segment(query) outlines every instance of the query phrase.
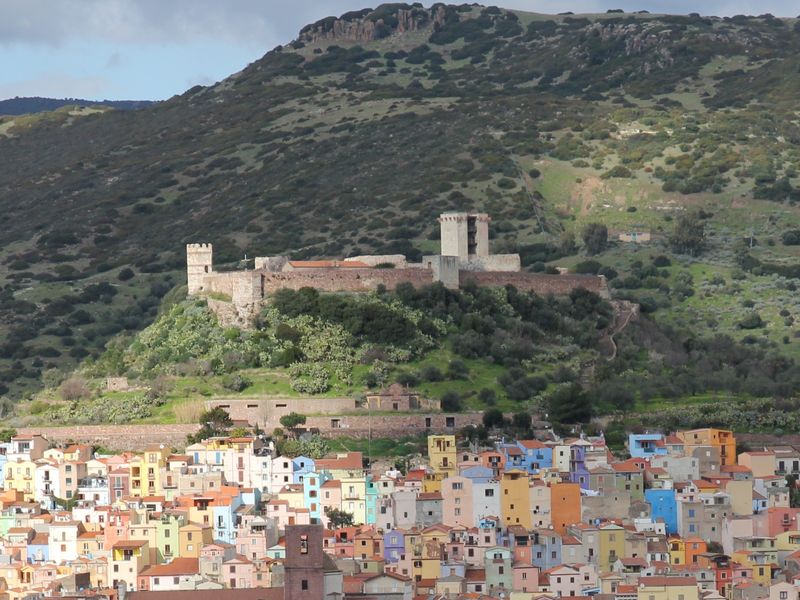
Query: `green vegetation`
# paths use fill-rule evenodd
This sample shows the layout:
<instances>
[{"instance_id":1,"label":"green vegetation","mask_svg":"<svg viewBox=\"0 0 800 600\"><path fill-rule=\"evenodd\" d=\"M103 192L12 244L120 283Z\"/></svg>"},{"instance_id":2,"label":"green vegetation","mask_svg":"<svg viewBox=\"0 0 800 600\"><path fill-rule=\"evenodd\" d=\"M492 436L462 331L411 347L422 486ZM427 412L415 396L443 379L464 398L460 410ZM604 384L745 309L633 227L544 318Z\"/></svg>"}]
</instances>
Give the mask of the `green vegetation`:
<instances>
[{"instance_id":1,"label":"green vegetation","mask_svg":"<svg viewBox=\"0 0 800 600\"><path fill-rule=\"evenodd\" d=\"M0 120L0 204L6 225L0 231L0 391L4 417L14 400L28 422L197 421L196 404L212 395L349 395L396 380L407 380L453 409L550 410L561 419L585 419L588 413L636 411L715 393L738 399L788 397L797 392L797 280L800 275L800 159L795 90L800 34L792 21L765 16L720 18L621 14L540 16L469 6L445 6L438 21L429 10L408 4L415 27L398 36L397 4L343 15L342 20L375 23L374 41L330 40L336 18L307 26L294 44L272 51L232 78L136 112L53 113ZM519 252L526 270L555 273L557 267L606 276L616 297L639 303L643 316L609 338L613 317L606 303L586 297L555 300L508 292L403 291L360 299L323 297L312 293L277 295L256 332L222 330L199 303L183 302L184 242L211 241L221 269L241 267L243 256L289 254L299 258L401 252L413 260L435 249L435 216L450 209L487 211L493 217L493 251ZM106 393L100 382L104 374L125 374L142 385L129 392ZM650 244L621 244L619 232L651 232ZM574 413L561 412L561 396L580 401Z\"/></svg>"}]
</instances>

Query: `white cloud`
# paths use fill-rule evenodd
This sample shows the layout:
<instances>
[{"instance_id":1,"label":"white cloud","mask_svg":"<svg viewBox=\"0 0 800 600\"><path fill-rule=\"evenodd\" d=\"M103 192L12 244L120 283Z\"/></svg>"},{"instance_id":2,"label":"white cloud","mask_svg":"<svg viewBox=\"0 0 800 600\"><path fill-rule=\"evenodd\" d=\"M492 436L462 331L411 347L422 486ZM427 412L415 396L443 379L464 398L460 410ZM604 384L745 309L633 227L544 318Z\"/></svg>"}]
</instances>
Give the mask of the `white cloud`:
<instances>
[{"instance_id":1,"label":"white cloud","mask_svg":"<svg viewBox=\"0 0 800 600\"><path fill-rule=\"evenodd\" d=\"M6 83L0 83L0 98L8 98L18 96L22 97L29 96L83 98L104 98L113 96L113 84L107 79L97 76L75 77L62 74L48 73L33 78Z\"/></svg>"},{"instance_id":2,"label":"white cloud","mask_svg":"<svg viewBox=\"0 0 800 600\"><path fill-rule=\"evenodd\" d=\"M302 0L291 2L279 0L2 0L2 18L0 22L0 45L18 42L57 45L69 39L91 40L96 39L118 43L183 43L211 38L234 44L266 49L294 38L301 27L320 18L380 3L380 0ZM699 10L706 14L730 15L739 13L756 14L767 12L782 16L795 16L800 9L795 0L767 0L757 3L750 0L706 0L700 8L695 0L534 0L489 0L484 3L525 10L552 13L570 10L574 12L603 12L610 8L675 13L686 13Z\"/></svg>"}]
</instances>

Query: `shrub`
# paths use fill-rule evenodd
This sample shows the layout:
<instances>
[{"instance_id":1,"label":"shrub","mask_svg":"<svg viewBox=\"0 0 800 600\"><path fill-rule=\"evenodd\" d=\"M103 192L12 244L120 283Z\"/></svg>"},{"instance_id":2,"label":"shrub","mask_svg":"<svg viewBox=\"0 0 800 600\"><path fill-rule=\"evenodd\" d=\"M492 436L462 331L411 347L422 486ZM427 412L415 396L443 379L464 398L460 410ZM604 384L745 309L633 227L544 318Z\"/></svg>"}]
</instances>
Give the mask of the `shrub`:
<instances>
[{"instance_id":1,"label":"shrub","mask_svg":"<svg viewBox=\"0 0 800 600\"><path fill-rule=\"evenodd\" d=\"M436 382L443 381L444 378L440 370L436 366L430 365L423 368L420 372L420 376L423 381L432 382Z\"/></svg>"},{"instance_id":2,"label":"shrub","mask_svg":"<svg viewBox=\"0 0 800 600\"><path fill-rule=\"evenodd\" d=\"M491 429L497 427L502 427L505 422L504 417L502 411L496 408L492 408L484 412L482 419L483 424L487 429Z\"/></svg>"},{"instance_id":3,"label":"shrub","mask_svg":"<svg viewBox=\"0 0 800 600\"><path fill-rule=\"evenodd\" d=\"M765 324L759 314L755 312L749 314L739 321L738 328L748 330L762 328Z\"/></svg>"},{"instance_id":4,"label":"shrub","mask_svg":"<svg viewBox=\"0 0 800 600\"><path fill-rule=\"evenodd\" d=\"M458 412L462 410L462 405L460 396L455 391L448 391L441 397L441 407L444 412Z\"/></svg>"},{"instance_id":5,"label":"shrub","mask_svg":"<svg viewBox=\"0 0 800 600\"><path fill-rule=\"evenodd\" d=\"M251 385L253 383L247 378L238 374L224 376L222 384L225 389L238 393L241 392Z\"/></svg>"},{"instance_id":6,"label":"shrub","mask_svg":"<svg viewBox=\"0 0 800 600\"><path fill-rule=\"evenodd\" d=\"M478 392L478 399L482 402L487 406L494 406L497 402L497 392L491 389L487 388L482 388L480 392Z\"/></svg>"},{"instance_id":7,"label":"shrub","mask_svg":"<svg viewBox=\"0 0 800 600\"><path fill-rule=\"evenodd\" d=\"M63 381L59 389L60 397L65 401L70 402L74 402L88 398L90 395L90 390L85 379L76 376Z\"/></svg>"},{"instance_id":8,"label":"shrub","mask_svg":"<svg viewBox=\"0 0 800 600\"><path fill-rule=\"evenodd\" d=\"M452 380L459 380L468 379L470 370L468 366L462 360L451 360L448 366L447 373L447 377Z\"/></svg>"}]
</instances>

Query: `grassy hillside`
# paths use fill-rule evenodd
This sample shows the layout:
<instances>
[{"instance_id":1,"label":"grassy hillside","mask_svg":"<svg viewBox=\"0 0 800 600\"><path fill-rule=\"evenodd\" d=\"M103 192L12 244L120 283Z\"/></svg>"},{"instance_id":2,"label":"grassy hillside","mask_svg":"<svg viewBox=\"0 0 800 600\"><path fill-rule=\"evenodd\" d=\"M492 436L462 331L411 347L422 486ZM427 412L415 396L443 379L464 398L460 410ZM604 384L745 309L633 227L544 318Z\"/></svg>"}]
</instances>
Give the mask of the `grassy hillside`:
<instances>
[{"instance_id":1,"label":"grassy hillside","mask_svg":"<svg viewBox=\"0 0 800 600\"><path fill-rule=\"evenodd\" d=\"M324 257L371 252L404 252L413 258L435 247L435 215L446 209L481 209L493 215L494 251L520 251L527 269L586 263L579 233L587 222L605 222L612 232L650 230L656 239L646 247L612 244L586 268L618 273L616 293L640 301L659 327L671 326L684 356L710 335L726 334L744 343L755 354L796 355L795 320L800 310L794 294L800 224L797 98L800 38L795 21L761 17L714 18L619 14L547 16L473 7L388 5L309 25L291 45L273 51L215 87L197 87L162 104L136 111L111 111L74 118L30 118L0 122L0 392L13 400L90 357L99 357L111 336L140 329L155 318L161 298L182 279L184 242L212 241L219 261L234 266L245 256L288 253L301 257ZM703 253L693 257L675 254L666 241L681 214L700 209L707 237Z\"/></svg>"}]
</instances>

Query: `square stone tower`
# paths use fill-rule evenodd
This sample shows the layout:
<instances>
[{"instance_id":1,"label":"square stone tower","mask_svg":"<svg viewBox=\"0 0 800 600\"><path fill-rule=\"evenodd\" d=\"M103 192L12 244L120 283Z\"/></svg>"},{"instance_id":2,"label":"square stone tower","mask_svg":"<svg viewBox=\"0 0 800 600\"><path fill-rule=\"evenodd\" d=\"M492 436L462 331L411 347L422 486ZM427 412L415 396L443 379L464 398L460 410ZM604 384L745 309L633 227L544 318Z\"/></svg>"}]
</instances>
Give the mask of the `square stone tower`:
<instances>
[{"instance_id":1,"label":"square stone tower","mask_svg":"<svg viewBox=\"0 0 800 600\"><path fill-rule=\"evenodd\" d=\"M323 536L323 528L321 524L314 525L288 525L285 530L286 555L284 561L284 599L301 599L305 598L322 600L325 596Z\"/></svg>"},{"instance_id":2,"label":"square stone tower","mask_svg":"<svg viewBox=\"0 0 800 600\"><path fill-rule=\"evenodd\" d=\"M457 256L460 262L468 262L471 257L485 257L489 255L489 246L488 227L490 219L488 215L483 213L443 213L439 219L441 235L441 256Z\"/></svg>"},{"instance_id":3,"label":"square stone tower","mask_svg":"<svg viewBox=\"0 0 800 600\"><path fill-rule=\"evenodd\" d=\"M213 248L211 243L201 243L199 244L187 244L186 248L187 258L187 272L188 294L193 296L203 290L204 278L209 274L213 273Z\"/></svg>"}]
</instances>

